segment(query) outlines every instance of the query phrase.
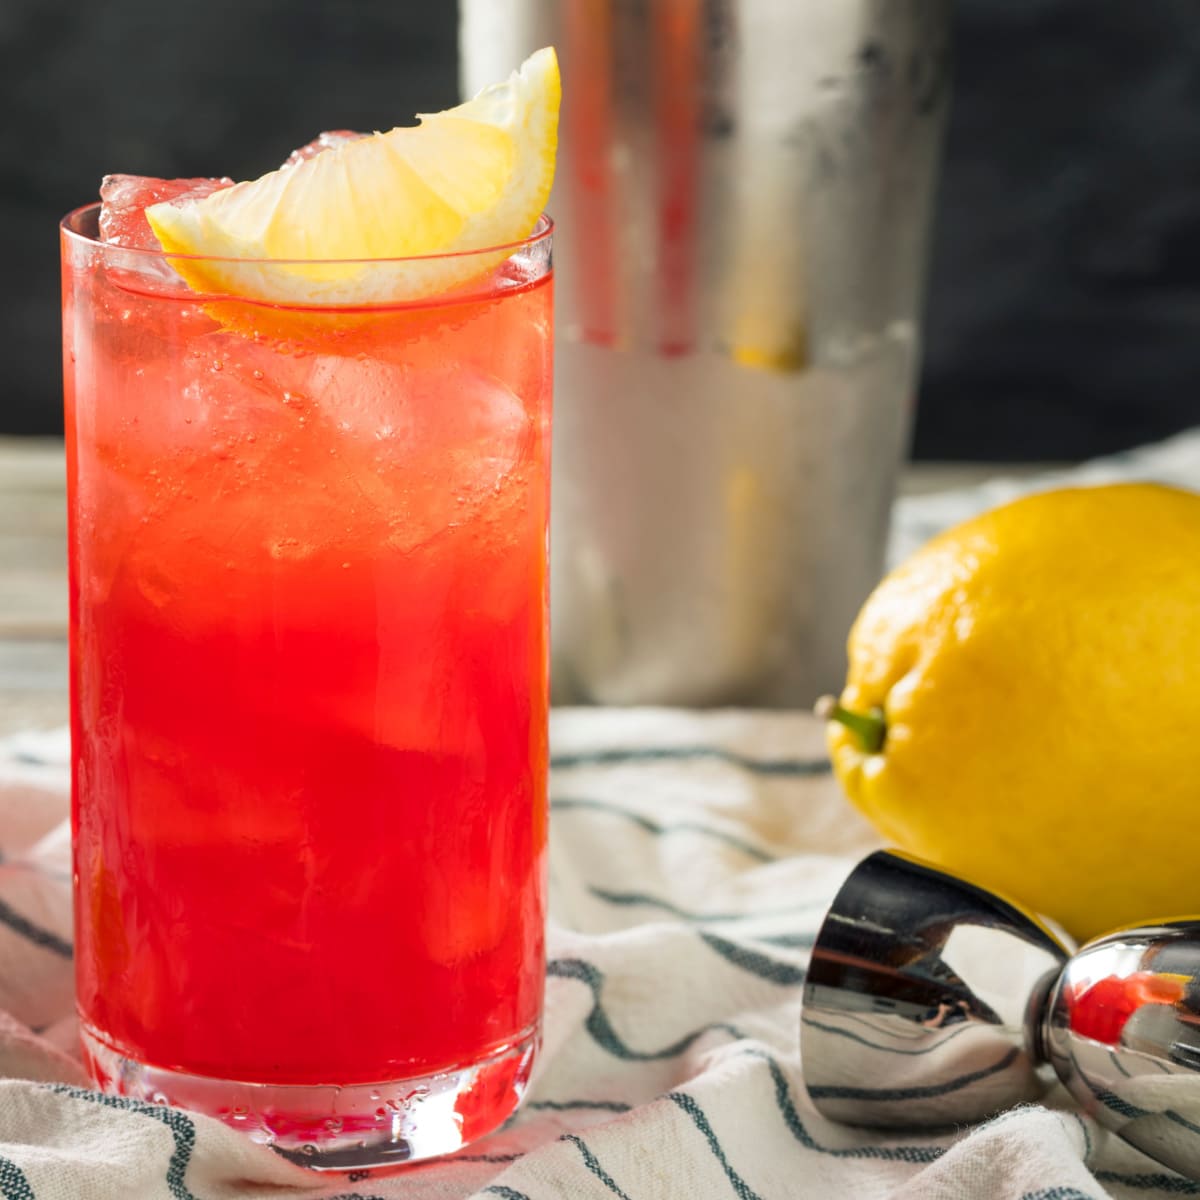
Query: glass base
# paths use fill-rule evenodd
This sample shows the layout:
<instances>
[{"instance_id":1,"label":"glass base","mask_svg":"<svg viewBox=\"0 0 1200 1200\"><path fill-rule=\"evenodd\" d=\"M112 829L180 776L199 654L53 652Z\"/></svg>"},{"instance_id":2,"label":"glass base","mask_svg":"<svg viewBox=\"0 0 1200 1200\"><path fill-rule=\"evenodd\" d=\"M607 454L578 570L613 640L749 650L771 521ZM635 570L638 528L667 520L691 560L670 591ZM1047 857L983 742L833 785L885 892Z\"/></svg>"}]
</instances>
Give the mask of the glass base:
<instances>
[{"instance_id":1,"label":"glass base","mask_svg":"<svg viewBox=\"0 0 1200 1200\"><path fill-rule=\"evenodd\" d=\"M474 1062L426 1076L357 1085L288 1085L227 1080L148 1065L121 1052L99 1031L81 1022L84 1063L91 1078L100 1091L208 1114L293 1161L316 1170L345 1171L387 1167L451 1153L493 1131L517 1109L526 1088L540 1037L536 1028Z\"/></svg>"}]
</instances>

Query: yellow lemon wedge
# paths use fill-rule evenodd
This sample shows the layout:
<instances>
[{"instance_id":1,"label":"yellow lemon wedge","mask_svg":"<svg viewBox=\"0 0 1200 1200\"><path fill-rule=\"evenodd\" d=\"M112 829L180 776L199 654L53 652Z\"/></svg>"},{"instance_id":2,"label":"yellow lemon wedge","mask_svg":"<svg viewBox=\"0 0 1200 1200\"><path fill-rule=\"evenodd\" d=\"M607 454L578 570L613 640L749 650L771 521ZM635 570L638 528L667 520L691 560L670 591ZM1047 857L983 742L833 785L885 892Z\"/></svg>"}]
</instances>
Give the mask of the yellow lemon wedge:
<instances>
[{"instance_id":1,"label":"yellow lemon wedge","mask_svg":"<svg viewBox=\"0 0 1200 1200\"><path fill-rule=\"evenodd\" d=\"M302 306L357 306L399 302L450 290L486 272L508 257L507 252L474 253L519 242L530 234L546 204L553 180L561 86L556 54L549 47L533 53L507 81L489 86L460 106L418 118L421 124L346 142L300 162L196 200L155 204L145 214L164 251L173 256L172 265L196 291Z\"/></svg>"}]
</instances>

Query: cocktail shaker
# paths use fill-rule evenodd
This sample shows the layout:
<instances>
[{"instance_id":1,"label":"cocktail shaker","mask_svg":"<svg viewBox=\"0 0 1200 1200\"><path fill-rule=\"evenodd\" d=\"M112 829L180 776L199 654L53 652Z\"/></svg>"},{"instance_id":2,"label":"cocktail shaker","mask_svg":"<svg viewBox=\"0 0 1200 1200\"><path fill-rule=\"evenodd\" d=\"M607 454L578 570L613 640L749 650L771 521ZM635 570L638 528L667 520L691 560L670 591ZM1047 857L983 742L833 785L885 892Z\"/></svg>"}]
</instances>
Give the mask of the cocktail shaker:
<instances>
[{"instance_id":1,"label":"cocktail shaker","mask_svg":"<svg viewBox=\"0 0 1200 1200\"><path fill-rule=\"evenodd\" d=\"M803 705L841 682L848 624L880 573L891 500L910 425L924 265L949 74L949 0L460 0L462 84L467 93L509 70L539 44L558 47L564 88L558 176L552 201L558 291L554 497L552 503L552 679L556 702Z\"/></svg>"},{"instance_id":2,"label":"cocktail shaker","mask_svg":"<svg viewBox=\"0 0 1200 1200\"><path fill-rule=\"evenodd\" d=\"M858 865L841 887L818 933L804 987L800 1035L805 1086L818 1110L834 1120L873 1127L951 1127L1038 1097L1057 1078L1083 1110L1131 1144L1183 1174L1200 1179L1200 919L1179 919L1118 931L1094 940L1074 953L1036 917L968 882L894 852L877 852Z\"/></svg>"}]
</instances>

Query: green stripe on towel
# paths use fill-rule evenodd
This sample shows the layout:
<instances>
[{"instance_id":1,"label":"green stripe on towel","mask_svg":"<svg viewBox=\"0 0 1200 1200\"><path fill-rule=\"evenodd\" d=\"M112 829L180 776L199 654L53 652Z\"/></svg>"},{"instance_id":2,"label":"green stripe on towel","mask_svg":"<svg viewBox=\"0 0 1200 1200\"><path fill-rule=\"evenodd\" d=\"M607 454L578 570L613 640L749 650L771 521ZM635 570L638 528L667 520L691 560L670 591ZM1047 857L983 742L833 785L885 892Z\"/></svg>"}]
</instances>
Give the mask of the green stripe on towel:
<instances>
[{"instance_id":1,"label":"green stripe on towel","mask_svg":"<svg viewBox=\"0 0 1200 1200\"><path fill-rule=\"evenodd\" d=\"M720 842L757 861L765 863L776 861L778 856L738 837L696 822L681 822L665 824L619 806L590 798L563 797L551 800L552 812L591 811L621 818L656 836L666 836L681 833L697 834Z\"/></svg>"},{"instance_id":2,"label":"green stripe on towel","mask_svg":"<svg viewBox=\"0 0 1200 1200\"><path fill-rule=\"evenodd\" d=\"M564 1134L560 1140L568 1142L576 1146L580 1152L587 1169L621 1200L632 1200L602 1167L595 1156L581 1138L573 1134Z\"/></svg>"},{"instance_id":3,"label":"green stripe on towel","mask_svg":"<svg viewBox=\"0 0 1200 1200\"><path fill-rule=\"evenodd\" d=\"M789 777L813 777L829 775L832 763L826 758L765 760L756 759L718 747L704 746L613 748L550 755L550 768L560 770L594 766L608 766L632 763L676 762L698 760L718 760L753 774Z\"/></svg>"},{"instance_id":4,"label":"green stripe on towel","mask_svg":"<svg viewBox=\"0 0 1200 1200\"><path fill-rule=\"evenodd\" d=\"M702 1109L691 1096L681 1092L670 1092L666 1098L674 1103L686 1113L705 1138L712 1153L720 1165L739 1200L761 1200L757 1193L747 1185L730 1164L718 1139Z\"/></svg>"},{"instance_id":5,"label":"green stripe on towel","mask_svg":"<svg viewBox=\"0 0 1200 1200\"><path fill-rule=\"evenodd\" d=\"M35 1194L22 1170L13 1162L6 1158L0 1157L0 1192L6 1200L36 1200Z\"/></svg>"},{"instance_id":6,"label":"green stripe on towel","mask_svg":"<svg viewBox=\"0 0 1200 1200\"><path fill-rule=\"evenodd\" d=\"M829 903L825 900L759 911L708 913L695 913L681 908L668 901L641 892L615 892L588 884L587 891L596 898L613 905L630 907L639 906L654 908L685 921L698 924L740 922L794 915L825 909Z\"/></svg>"},{"instance_id":7,"label":"green stripe on towel","mask_svg":"<svg viewBox=\"0 0 1200 1200\"><path fill-rule=\"evenodd\" d=\"M73 948L72 944L51 931L38 925L25 916L9 906L6 902L0 899L0 923L29 941L55 954L68 959L73 958Z\"/></svg>"},{"instance_id":8,"label":"green stripe on towel","mask_svg":"<svg viewBox=\"0 0 1200 1200\"><path fill-rule=\"evenodd\" d=\"M183 1111L165 1106L153 1105L127 1097L112 1096L67 1085L54 1085L49 1089L58 1094L97 1105L124 1110L155 1119L166 1125L174 1138L175 1149L168 1163L166 1178L167 1187L174 1200L198 1200L185 1184L185 1174L196 1144L196 1130L193 1122Z\"/></svg>"},{"instance_id":9,"label":"green stripe on towel","mask_svg":"<svg viewBox=\"0 0 1200 1200\"><path fill-rule=\"evenodd\" d=\"M547 977L571 979L584 983L592 992L593 1006L585 1022L586 1031L600 1047L622 1061L662 1061L682 1054L707 1033L718 1031L726 1033L735 1040L742 1040L746 1037L740 1030L726 1023L713 1023L692 1031L667 1046L651 1051L639 1051L630 1047L617 1035L604 1008L601 997L604 979L603 973L594 965L579 959L555 959L547 963Z\"/></svg>"}]
</instances>

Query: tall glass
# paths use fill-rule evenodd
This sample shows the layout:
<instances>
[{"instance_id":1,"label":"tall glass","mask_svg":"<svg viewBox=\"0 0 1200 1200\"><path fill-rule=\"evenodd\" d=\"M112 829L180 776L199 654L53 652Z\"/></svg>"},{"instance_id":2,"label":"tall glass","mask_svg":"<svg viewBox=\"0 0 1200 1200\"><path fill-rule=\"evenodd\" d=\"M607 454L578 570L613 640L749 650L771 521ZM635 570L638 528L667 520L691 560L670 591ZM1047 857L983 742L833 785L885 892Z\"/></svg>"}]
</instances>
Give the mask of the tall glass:
<instances>
[{"instance_id":1,"label":"tall glass","mask_svg":"<svg viewBox=\"0 0 1200 1200\"><path fill-rule=\"evenodd\" d=\"M65 394L70 524L71 660L78 999L87 1067L101 1089L211 1113L312 1167L353 1168L446 1153L498 1126L519 1102L537 1045L544 973L547 725L547 545L552 279L548 221L522 244L479 253L473 281L435 298L391 307L296 309L189 291L160 253L101 245L95 205L63 221ZM321 271L404 270L406 264L335 264Z\"/></svg>"}]
</instances>

